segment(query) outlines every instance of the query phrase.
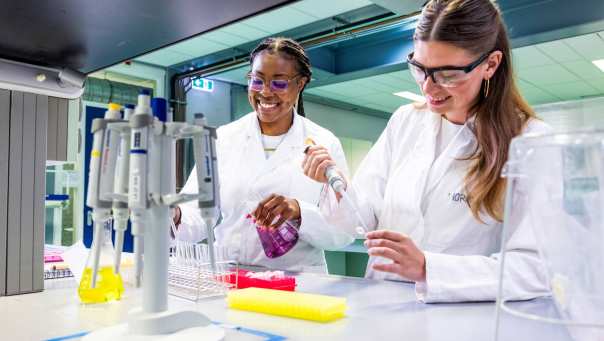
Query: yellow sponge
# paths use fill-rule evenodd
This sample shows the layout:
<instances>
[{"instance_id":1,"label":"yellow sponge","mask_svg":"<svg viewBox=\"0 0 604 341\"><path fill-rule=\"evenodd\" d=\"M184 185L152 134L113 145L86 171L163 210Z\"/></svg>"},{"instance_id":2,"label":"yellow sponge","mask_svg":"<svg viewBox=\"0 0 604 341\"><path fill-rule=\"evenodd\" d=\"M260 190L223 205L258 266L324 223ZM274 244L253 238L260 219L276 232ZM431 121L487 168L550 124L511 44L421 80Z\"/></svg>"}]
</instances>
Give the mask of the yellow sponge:
<instances>
[{"instance_id":1,"label":"yellow sponge","mask_svg":"<svg viewBox=\"0 0 604 341\"><path fill-rule=\"evenodd\" d=\"M269 314L323 322L329 322L343 317L346 309L346 298L295 292L251 287L250 288L242 289L229 292L227 296L227 300L229 308L259 312Z\"/></svg>"}]
</instances>

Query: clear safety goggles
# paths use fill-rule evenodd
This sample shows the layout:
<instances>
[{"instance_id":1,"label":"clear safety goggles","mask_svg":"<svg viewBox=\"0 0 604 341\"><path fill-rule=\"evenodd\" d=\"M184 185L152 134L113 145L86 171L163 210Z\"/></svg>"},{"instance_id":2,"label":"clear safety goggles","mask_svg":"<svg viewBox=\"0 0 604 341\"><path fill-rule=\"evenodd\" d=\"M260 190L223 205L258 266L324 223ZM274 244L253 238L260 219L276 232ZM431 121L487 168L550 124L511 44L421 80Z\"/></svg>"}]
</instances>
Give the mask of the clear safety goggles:
<instances>
[{"instance_id":1,"label":"clear safety goggles","mask_svg":"<svg viewBox=\"0 0 604 341\"><path fill-rule=\"evenodd\" d=\"M483 54L475 61L465 66L445 66L433 68L427 68L413 60L413 51L407 56L407 61L410 72L416 81L416 82L420 84L424 83L429 76L435 84L444 87L453 87L457 86L469 78L472 71L482 63L483 63L490 54L490 52Z\"/></svg>"}]
</instances>

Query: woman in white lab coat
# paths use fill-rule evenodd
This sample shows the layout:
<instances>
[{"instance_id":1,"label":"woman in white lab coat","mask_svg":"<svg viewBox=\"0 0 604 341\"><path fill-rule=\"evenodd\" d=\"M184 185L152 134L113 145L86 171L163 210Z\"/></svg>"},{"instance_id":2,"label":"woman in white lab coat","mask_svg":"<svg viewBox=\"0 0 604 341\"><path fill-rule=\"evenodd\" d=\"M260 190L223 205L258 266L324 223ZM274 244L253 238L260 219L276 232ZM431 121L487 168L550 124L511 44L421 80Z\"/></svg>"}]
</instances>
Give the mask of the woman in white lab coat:
<instances>
[{"instance_id":1,"label":"woman in white lab coat","mask_svg":"<svg viewBox=\"0 0 604 341\"><path fill-rule=\"evenodd\" d=\"M301 46L293 40L284 38L267 38L251 54L248 90L248 99L255 111L218 129L217 151L222 220L215 229L216 243L228 252L227 257L244 264L264 266L273 269L300 271L327 272L323 249L341 248L353 241L351 236L327 224L318 208L324 185L303 175L301 165L304 157L305 141L309 138L326 146L338 166L347 173L345 157L339 140L329 131L305 118L301 92L312 77L309 60ZM268 258L265 254L252 220L245 218L250 213L258 225L276 228L285 220L292 221L298 228L299 240L292 250L277 258ZM205 230L196 201L179 206L175 213L179 239L198 240L205 238ZM197 181L193 170L182 192L197 193Z\"/></svg>"},{"instance_id":2,"label":"woman in white lab coat","mask_svg":"<svg viewBox=\"0 0 604 341\"><path fill-rule=\"evenodd\" d=\"M365 243L370 257L366 277L413 281L418 299L425 302L468 301L492 300L496 299L501 241L505 180L499 176L506 161L510 140L521 133L540 133L549 131L548 126L534 117L534 113L521 96L514 81L510 45L500 12L491 0L432 0L424 7L414 35L414 50L408 57L409 70L419 85L427 102L422 105L413 104L400 107L390 119L385 130L362 163L346 191L359 208L362 216L371 231L367 233ZM528 299L547 293L548 289L542 273L531 229L524 221L524 211L512 212L515 230L508 243L506 279L513 283L509 294L518 299ZM327 149L312 147L304 164L305 174L324 183L324 169L333 162ZM324 202L337 208L328 219L335 225L352 232L359 222L351 219L344 202Z\"/></svg>"}]
</instances>

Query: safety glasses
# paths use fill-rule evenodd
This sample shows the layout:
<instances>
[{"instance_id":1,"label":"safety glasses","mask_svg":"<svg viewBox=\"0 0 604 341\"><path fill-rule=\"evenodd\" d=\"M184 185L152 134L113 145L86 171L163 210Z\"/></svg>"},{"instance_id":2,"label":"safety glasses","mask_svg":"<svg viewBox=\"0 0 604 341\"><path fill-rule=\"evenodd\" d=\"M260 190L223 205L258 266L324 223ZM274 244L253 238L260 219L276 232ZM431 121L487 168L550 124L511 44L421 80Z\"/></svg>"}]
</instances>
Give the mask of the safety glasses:
<instances>
[{"instance_id":1,"label":"safety glasses","mask_svg":"<svg viewBox=\"0 0 604 341\"><path fill-rule=\"evenodd\" d=\"M475 61L465 66L445 66L434 68L427 68L413 60L413 51L407 56L407 61L410 72L416 81L421 84L429 77L430 77L435 84L445 87L454 87L458 85L469 78L472 71L482 63L483 63L490 54L490 52L483 54Z\"/></svg>"},{"instance_id":2,"label":"safety glasses","mask_svg":"<svg viewBox=\"0 0 604 341\"><path fill-rule=\"evenodd\" d=\"M277 93L281 93L286 92L289 88L291 82L300 76L299 74L290 78L272 79L269 83L269 87L271 91ZM259 77L252 74L248 74L248 86L251 91L255 91L259 92L263 90L265 85L265 80Z\"/></svg>"}]
</instances>

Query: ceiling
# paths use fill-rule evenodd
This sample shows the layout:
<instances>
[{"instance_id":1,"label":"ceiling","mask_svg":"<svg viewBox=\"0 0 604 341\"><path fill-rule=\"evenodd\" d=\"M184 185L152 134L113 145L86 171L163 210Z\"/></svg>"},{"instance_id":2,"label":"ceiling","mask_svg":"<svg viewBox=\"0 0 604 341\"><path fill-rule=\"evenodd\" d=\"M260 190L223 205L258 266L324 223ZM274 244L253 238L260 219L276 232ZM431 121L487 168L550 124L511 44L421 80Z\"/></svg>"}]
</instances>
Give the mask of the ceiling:
<instances>
[{"instance_id":1,"label":"ceiling","mask_svg":"<svg viewBox=\"0 0 604 341\"><path fill-rule=\"evenodd\" d=\"M300 27L353 10L372 5L370 0L337 0L333 1L317 0L303 0L238 22L216 30L137 58L137 60L165 67L176 65L190 60L251 42L296 28Z\"/></svg>"},{"instance_id":2,"label":"ceiling","mask_svg":"<svg viewBox=\"0 0 604 341\"><path fill-rule=\"evenodd\" d=\"M584 5L568 8L563 0L534 1L522 0L499 0L514 45L513 56L519 86L526 99L533 105L604 95L604 74L590 61L604 58L604 3L599 0L584 0ZM385 118L399 106L410 102L392 93L403 91L420 92L406 69L403 56L413 48L409 36L414 27L407 25L366 36L353 37L349 40L330 46L308 49L313 65L313 79L306 91L315 98L319 97L337 104L342 104L381 113ZM180 73L189 68L197 68L226 55L245 55L261 38L281 34L299 38L301 32L317 32L319 28L345 26L348 18L388 13L394 16L401 14L402 7L399 2L388 0L303 0L224 27L138 58L139 61L173 69ZM244 65L236 69L212 75L214 78L244 85L248 66ZM424 1L415 1L412 5L418 8ZM524 20L538 15L541 20Z\"/></svg>"},{"instance_id":3,"label":"ceiling","mask_svg":"<svg viewBox=\"0 0 604 341\"><path fill-rule=\"evenodd\" d=\"M523 95L531 105L579 99L589 97L604 96L604 72L597 68L591 61L600 59L604 59L604 31L596 33L513 49L513 63L517 74L518 84ZM313 88L306 91L313 94L386 112L392 112L402 104L410 103L410 101L394 95L395 92L408 91L419 93L419 89L407 69L375 76Z\"/></svg>"},{"instance_id":4,"label":"ceiling","mask_svg":"<svg viewBox=\"0 0 604 341\"><path fill-rule=\"evenodd\" d=\"M178 1L146 0L131 0L127 1L109 0L59 0L47 1L25 0L0 0L0 57L59 68L68 67L84 73L89 73L157 49L263 11L291 2L287 0L257 0L251 1L229 0L182 0Z\"/></svg>"}]
</instances>

